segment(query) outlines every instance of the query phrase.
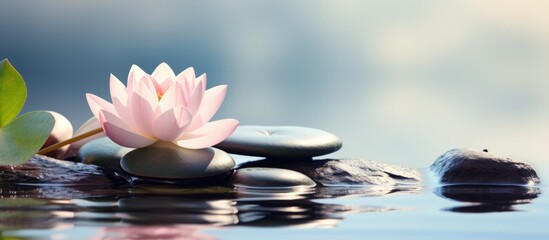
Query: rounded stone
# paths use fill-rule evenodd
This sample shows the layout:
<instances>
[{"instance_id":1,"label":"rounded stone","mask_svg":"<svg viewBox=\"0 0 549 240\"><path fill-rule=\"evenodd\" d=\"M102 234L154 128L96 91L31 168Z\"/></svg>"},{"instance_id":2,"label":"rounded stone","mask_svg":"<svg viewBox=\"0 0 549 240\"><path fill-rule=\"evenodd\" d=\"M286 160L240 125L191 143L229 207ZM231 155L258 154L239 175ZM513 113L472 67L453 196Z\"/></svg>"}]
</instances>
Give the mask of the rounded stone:
<instances>
[{"instance_id":1,"label":"rounded stone","mask_svg":"<svg viewBox=\"0 0 549 240\"><path fill-rule=\"evenodd\" d=\"M46 111L51 114L55 121L54 126L48 138L41 148L44 148L53 145L71 138L73 134L73 127L71 123L67 118L60 114L56 112L50 111ZM59 159L63 158L69 147L70 146L66 145L53 151L46 154L47 156Z\"/></svg>"},{"instance_id":2,"label":"rounded stone","mask_svg":"<svg viewBox=\"0 0 549 240\"><path fill-rule=\"evenodd\" d=\"M216 147L221 149L230 153L254 156L260 156L274 158L308 158L328 154L336 151L340 149L342 145L341 141L337 136L321 130L303 127L287 126L239 126L232 135L217 145Z\"/></svg>"},{"instance_id":3,"label":"rounded stone","mask_svg":"<svg viewBox=\"0 0 549 240\"><path fill-rule=\"evenodd\" d=\"M172 143L159 141L154 144L146 147L133 150L122 157L120 164L123 170L134 176L147 178L179 180L193 179L211 177L224 174L234 169L235 163L231 156L225 152L215 148L193 149L188 149L180 147Z\"/></svg>"},{"instance_id":4,"label":"rounded stone","mask_svg":"<svg viewBox=\"0 0 549 240\"><path fill-rule=\"evenodd\" d=\"M473 149L453 149L443 154L430 166L430 170L438 177L440 182L450 184L518 184L518 185L539 183L539 178L534 170L530 165L523 163L514 161L508 158L504 158L492 155L487 150L481 151Z\"/></svg>"},{"instance_id":5,"label":"rounded stone","mask_svg":"<svg viewBox=\"0 0 549 240\"><path fill-rule=\"evenodd\" d=\"M361 185L366 186L394 186L403 185L412 186L419 183L421 179L419 172L414 169L382 163L364 159L318 159L311 161L278 161L278 159L265 159L263 160L245 162L238 167L243 168L256 167L288 169L299 172L307 176L323 186L356 186Z\"/></svg>"},{"instance_id":6,"label":"rounded stone","mask_svg":"<svg viewBox=\"0 0 549 240\"><path fill-rule=\"evenodd\" d=\"M282 188L305 187L315 187L316 183L304 174L294 171L285 169L273 168L268 168L253 167L249 168L242 168L237 170L231 177L230 181L235 187L252 188Z\"/></svg>"},{"instance_id":7,"label":"rounded stone","mask_svg":"<svg viewBox=\"0 0 549 240\"><path fill-rule=\"evenodd\" d=\"M120 169L120 161L123 156L134 149L121 146L115 143L107 137L103 137L101 138L95 139L87 143L80 148L78 152L78 159L83 163L88 164L92 164L113 169Z\"/></svg>"},{"instance_id":8,"label":"rounded stone","mask_svg":"<svg viewBox=\"0 0 549 240\"><path fill-rule=\"evenodd\" d=\"M64 155L63 158L65 159L69 158L76 157L80 148L87 143L91 141L102 137L106 137L105 131L100 133L96 134L85 138L76 142L70 144L70 145L67 151ZM74 136L77 136L101 127L101 125L98 120L94 117L92 117L89 119L84 123L75 131Z\"/></svg>"}]
</instances>

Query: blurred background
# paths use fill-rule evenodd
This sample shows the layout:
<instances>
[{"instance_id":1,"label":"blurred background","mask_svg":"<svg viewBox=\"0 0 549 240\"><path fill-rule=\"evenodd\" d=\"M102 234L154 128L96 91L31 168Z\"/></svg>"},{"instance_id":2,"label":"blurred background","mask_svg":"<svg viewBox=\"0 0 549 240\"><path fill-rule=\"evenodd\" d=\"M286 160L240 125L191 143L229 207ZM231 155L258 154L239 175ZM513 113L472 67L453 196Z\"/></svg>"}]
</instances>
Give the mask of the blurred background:
<instances>
[{"instance_id":1,"label":"blurred background","mask_svg":"<svg viewBox=\"0 0 549 240\"><path fill-rule=\"evenodd\" d=\"M344 148L328 157L363 158L414 167L426 167L445 151L457 147L484 149L536 165L549 162L549 28L549 1L318 1L70 1L0 1L0 59L8 58L26 80L29 94L24 111L45 109L59 112L71 120L76 129L91 116L85 97L87 91L109 99L108 81L110 72L125 82L131 64L137 64L150 74L160 62L167 62L177 73L192 65L198 73L208 73L208 88L220 84L229 84L228 95L216 118L238 118L242 124L308 126L332 132L343 140Z\"/></svg>"}]
</instances>

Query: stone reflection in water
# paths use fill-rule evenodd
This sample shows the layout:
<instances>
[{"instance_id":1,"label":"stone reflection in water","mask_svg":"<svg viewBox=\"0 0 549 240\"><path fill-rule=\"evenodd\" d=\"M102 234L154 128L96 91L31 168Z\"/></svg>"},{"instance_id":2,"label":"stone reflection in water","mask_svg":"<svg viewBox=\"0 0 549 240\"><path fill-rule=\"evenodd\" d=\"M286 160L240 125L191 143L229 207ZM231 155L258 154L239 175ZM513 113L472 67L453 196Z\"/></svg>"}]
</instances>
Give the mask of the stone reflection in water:
<instances>
[{"instance_id":1,"label":"stone reflection in water","mask_svg":"<svg viewBox=\"0 0 549 240\"><path fill-rule=\"evenodd\" d=\"M109 227L105 227L100 230L100 235L91 239L95 240L134 240L155 239L178 240L214 240L219 238L212 235L203 232L203 231L212 228L203 225L183 224L178 224L176 225L163 225L159 226L155 225L141 226L131 226Z\"/></svg>"},{"instance_id":2,"label":"stone reflection in water","mask_svg":"<svg viewBox=\"0 0 549 240\"><path fill-rule=\"evenodd\" d=\"M66 229L81 226L91 226L103 228L104 234L95 239L148 239L149 234L166 233L165 239L195 239L186 236L195 230L196 224L207 228L218 226L303 227L334 227L348 214L401 210L384 206L362 206L327 203L321 199L329 199L341 197L367 197L401 193L414 193L418 189L398 189L393 186L384 187L358 188L328 187L285 189L256 189L217 187L190 188L151 184L128 188L123 186L101 189L91 189L74 186L30 186L26 185L2 186L0 198L0 228L16 235L25 236L28 229ZM204 239L210 239L208 235L198 235Z\"/></svg>"},{"instance_id":3,"label":"stone reflection in water","mask_svg":"<svg viewBox=\"0 0 549 240\"><path fill-rule=\"evenodd\" d=\"M512 206L519 204L528 204L540 194L540 190L534 187L522 186L498 185L452 185L450 186L443 186L436 189L435 194L442 197L468 203L467 205L459 206L446 209L444 210L464 213L478 213L497 212L516 211Z\"/></svg>"},{"instance_id":4,"label":"stone reflection in water","mask_svg":"<svg viewBox=\"0 0 549 240\"><path fill-rule=\"evenodd\" d=\"M230 225L235 224L239 221L236 216L237 210L234 201L227 199L198 199L164 196L143 196L139 197L122 198L118 201L119 215L125 223L153 224L166 223L188 223L218 225Z\"/></svg>"},{"instance_id":5,"label":"stone reflection in water","mask_svg":"<svg viewBox=\"0 0 549 240\"><path fill-rule=\"evenodd\" d=\"M65 210L66 204L65 202L57 200L49 200L29 198L2 198L0 201L0 229L4 230L23 229L29 228L36 229L52 229L69 228L74 226L71 222L66 220L74 218L74 212ZM49 210L44 210L46 208Z\"/></svg>"},{"instance_id":6,"label":"stone reflection in water","mask_svg":"<svg viewBox=\"0 0 549 240\"><path fill-rule=\"evenodd\" d=\"M342 221L345 215L355 213L380 212L398 210L396 208L372 206L356 206L337 204L318 203L315 199L339 197L355 197L380 196L390 194L394 188L391 186L386 186L382 190L370 188L343 188L339 187L335 188L303 188L299 191L294 190L270 190L266 189L262 190L241 188L237 189L237 202L239 225L266 227L279 227L284 226L305 228L334 227Z\"/></svg>"},{"instance_id":7,"label":"stone reflection in water","mask_svg":"<svg viewBox=\"0 0 549 240\"><path fill-rule=\"evenodd\" d=\"M50 229L69 228L73 227L75 222L79 221L77 213L83 209L75 204L71 199L98 198L108 198L112 199L115 191L97 188L97 186L72 186L53 184L51 185L40 185L36 186L26 185L15 185L11 186L3 185L0 188L0 229ZM90 212L95 209L84 209Z\"/></svg>"},{"instance_id":8,"label":"stone reflection in water","mask_svg":"<svg viewBox=\"0 0 549 240\"><path fill-rule=\"evenodd\" d=\"M319 188L315 190L314 197L317 198L327 198L350 197L373 197L393 195L404 194L417 194L421 193L422 189L420 186L414 185L383 186L374 185L373 186L363 187L333 187Z\"/></svg>"}]
</instances>

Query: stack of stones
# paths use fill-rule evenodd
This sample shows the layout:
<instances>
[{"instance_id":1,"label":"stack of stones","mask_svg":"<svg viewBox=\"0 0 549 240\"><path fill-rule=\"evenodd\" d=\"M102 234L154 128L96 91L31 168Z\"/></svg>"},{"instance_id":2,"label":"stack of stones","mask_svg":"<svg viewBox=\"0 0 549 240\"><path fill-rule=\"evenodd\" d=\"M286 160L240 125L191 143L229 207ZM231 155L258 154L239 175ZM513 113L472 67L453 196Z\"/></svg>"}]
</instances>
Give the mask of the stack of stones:
<instances>
[{"instance_id":1,"label":"stack of stones","mask_svg":"<svg viewBox=\"0 0 549 240\"><path fill-rule=\"evenodd\" d=\"M287 188L344 185L396 185L402 183L417 183L420 179L416 170L358 159L312 159L315 157L332 153L342 148L342 142L337 136L321 130L303 127L283 126L239 126L231 136L212 148L200 149L184 149L172 143L158 142L145 148L131 149L118 146L107 138L100 138L89 142L80 149L77 156L84 163L94 164L129 173L135 181L158 182L181 184L200 184L223 183L231 184L236 187L249 188ZM237 166L231 154L255 156L261 159L253 162L245 162Z\"/></svg>"}]
</instances>

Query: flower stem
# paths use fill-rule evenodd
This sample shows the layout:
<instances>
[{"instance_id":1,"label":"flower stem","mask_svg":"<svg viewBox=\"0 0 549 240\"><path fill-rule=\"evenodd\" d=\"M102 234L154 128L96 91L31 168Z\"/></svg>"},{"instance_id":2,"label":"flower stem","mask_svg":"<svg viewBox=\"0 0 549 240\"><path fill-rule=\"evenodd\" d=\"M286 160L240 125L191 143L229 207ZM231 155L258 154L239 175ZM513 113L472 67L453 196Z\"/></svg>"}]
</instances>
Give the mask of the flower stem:
<instances>
[{"instance_id":1,"label":"flower stem","mask_svg":"<svg viewBox=\"0 0 549 240\"><path fill-rule=\"evenodd\" d=\"M69 139L58 143L47 147L42 149L37 154L44 155L55 150L64 146L81 140L99 133L103 132L103 129L100 127L87 132Z\"/></svg>"}]
</instances>

